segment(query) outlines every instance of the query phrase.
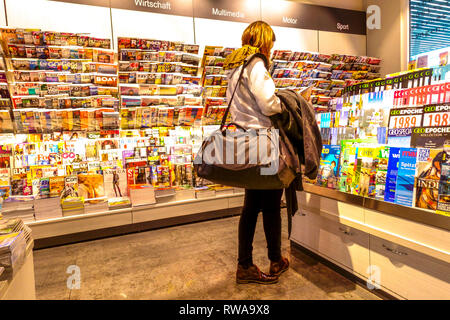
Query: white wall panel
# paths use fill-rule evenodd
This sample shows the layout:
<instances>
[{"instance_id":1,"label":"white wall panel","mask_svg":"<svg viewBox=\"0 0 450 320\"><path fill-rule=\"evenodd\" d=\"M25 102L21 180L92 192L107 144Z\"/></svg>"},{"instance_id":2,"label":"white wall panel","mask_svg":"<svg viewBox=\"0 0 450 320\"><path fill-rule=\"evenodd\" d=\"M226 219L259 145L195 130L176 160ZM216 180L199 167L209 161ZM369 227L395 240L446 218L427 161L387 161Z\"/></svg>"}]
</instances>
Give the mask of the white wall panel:
<instances>
[{"instance_id":1,"label":"white wall panel","mask_svg":"<svg viewBox=\"0 0 450 320\"><path fill-rule=\"evenodd\" d=\"M309 4L322 6L335 7L344 9L355 10L364 11L365 9L364 4L364 0L338 0L340 1L332 0L296 0L296 2L299 2Z\"/></svg>"},{"instance_id":2,"label":"white wall panel","mask_svg":"<svg viewBox=\"0 0 450 320\"><path fill-rule=\"evenodd\" d=\"M230 47L241 47L241 37L243 32L250 23L231 22L206 19L201 19L195 18L195 26L197 43L201 45L201 53L205 45L214 45ZM313 30L306 30L281 27L273 27L277 40L274 45L274 49L288 49L297 50L318 51L317 31Z\"/></svg>"},{"instance_id":3,"label":"white wall panel","mask_svg":"<svg viewBox=\"0 0 450 320\"><path fill-rule=\"evenodd\" d=\"M348 34L332 32L319 31L319 52L326 54L336 53L338 54L361 55L366 55L366 36L362 35Z\"/></svg>"},{"instance_id":4,"label":"white wall panel","mask_svg":"<svg viewBox=\"0 0 450 320\"><path fill-rule=\"evenodd\" d=\"M106 38L111 38L110 12L109 8L67 3L61 2L41 0L6 0L6 4L8 19L8 25L12 27L35 28L39 28L43 30L80 33L90 33L90 36Z\"/></svg>"},{"instance_id":5,"label":"white wall panel","mask_svg":"<svg viewBox=\"0 0 450 320\"><path fill-rule=\"evenodd\" d=\"M194 43L193 22L192 17L185 17L153 13L120 9L112 9L112 19L113 25L114 41L117 42L117 37L140 37L160 40L179 41L192 44Z\"/></svg>"},{"instance_id":6,"label":"white wall panel","mask_svg":"<svg viewBox=\"0 0 450 320\"><path fill-rule=\"evenodd\" d=\"M248 23L234 22L197 18L195 18L195 25L196 41L200 46L200 54L203 54L204 47L207 45L216 46L220 46L237 48L241 47L241 37L243 32L248 25Z\"/></svg>"},{"instance_id":7,"label":"white wall panel","mask_svg":"<svg viewBox=\"0 0 450 320\"><path fill-rule=\"evenodd\" d=\"M318 43L317 30L312 30L298 29L282 27L278 27L274 26L276 27L272 27L275 33L276 37L276 41L274 45L274 49L289 49L299 51L301 50L317 52L319 47Z\"/></svg>"},{"instance_id":8,"label":"white wall panel","mask_svg":"<svg viewBox=\"0 0 450 320\"><path fill-rule=\"evenodd\" d=\"M2 1L0 1L0 26L6 26L5 10L4 6L4 2Z\"/></svg>"}]
</instances>

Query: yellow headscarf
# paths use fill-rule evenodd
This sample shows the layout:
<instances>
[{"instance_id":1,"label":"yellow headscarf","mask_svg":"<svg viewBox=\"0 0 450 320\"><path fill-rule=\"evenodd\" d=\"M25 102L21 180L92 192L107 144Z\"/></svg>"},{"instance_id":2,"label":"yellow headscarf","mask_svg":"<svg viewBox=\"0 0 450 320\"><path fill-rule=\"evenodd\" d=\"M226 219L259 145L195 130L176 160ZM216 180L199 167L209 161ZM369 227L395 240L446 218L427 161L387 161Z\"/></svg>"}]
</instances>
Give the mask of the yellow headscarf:
<instances>
[{"instance_id":1,"label":"yellow headscarf","mask_svg":"<svg viewBox=\"0 0 450 320\"><path fill-rule=\"evenodd\" d=\"M243 64L246 58L256 53L259 53L259 48L247 45L244 45L244 46L240 48L235 50L229 55L226 58L223 66L224 70L227 70L236 68Z\"/></svg>"}]
</instances>

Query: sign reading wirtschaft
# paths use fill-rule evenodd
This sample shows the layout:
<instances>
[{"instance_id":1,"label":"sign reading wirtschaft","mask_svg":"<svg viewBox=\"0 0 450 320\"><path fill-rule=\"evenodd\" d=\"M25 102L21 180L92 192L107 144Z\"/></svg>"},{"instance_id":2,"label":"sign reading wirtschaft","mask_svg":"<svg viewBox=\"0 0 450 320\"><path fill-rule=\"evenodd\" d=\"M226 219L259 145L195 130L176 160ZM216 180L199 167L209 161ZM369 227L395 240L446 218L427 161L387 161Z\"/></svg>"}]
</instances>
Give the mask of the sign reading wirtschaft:
<instances>
[{"instance_id":1,"label":"sign reading wirtschaft","mask_svg":"<svg viewBox=\"0 0 450 320\"><path fill-rule=\"evenodd\" d=\"M183 16L192 16L192 0L111 0L111 8L124 9L138 11L144 11L156 13Z\"/></svg>"}]
</instances>

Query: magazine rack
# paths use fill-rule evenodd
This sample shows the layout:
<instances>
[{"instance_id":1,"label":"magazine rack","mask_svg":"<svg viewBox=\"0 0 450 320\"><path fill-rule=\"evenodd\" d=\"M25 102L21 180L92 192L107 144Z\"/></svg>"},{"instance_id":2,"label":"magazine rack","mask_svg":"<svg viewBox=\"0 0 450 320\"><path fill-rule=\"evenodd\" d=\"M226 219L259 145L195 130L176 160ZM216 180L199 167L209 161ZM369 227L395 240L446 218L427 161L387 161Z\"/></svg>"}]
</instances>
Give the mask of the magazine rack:
<instances>
[{"instance_id":1,"label":"magazine rack","mask_svg":"<svg viewBox=\"0 0 450 320\"><path fill-rule=\"evenodd\" d=\"M36 300L35 283L34 271L33 254L33 250L34 243L30 242L27 247L25 260L21 267L16 272L11 280L4 281L0 282L0 300Z\"/></svg>"},{"instance_id":2,"label":"magazine rack","mask_svg":"<svg viewBox=\"0 0 450 320\"><path fill-rule=\"evenodd\" d=\"M379 293L401 299L450 299L450 227L448 218L424 210L386 203L304 183L305 191L298 194L300 210L294 217L291 239L291 246L314 256L335 269ZM415 286L406 285L413 281Z\"/></svg>"}]
</instances>

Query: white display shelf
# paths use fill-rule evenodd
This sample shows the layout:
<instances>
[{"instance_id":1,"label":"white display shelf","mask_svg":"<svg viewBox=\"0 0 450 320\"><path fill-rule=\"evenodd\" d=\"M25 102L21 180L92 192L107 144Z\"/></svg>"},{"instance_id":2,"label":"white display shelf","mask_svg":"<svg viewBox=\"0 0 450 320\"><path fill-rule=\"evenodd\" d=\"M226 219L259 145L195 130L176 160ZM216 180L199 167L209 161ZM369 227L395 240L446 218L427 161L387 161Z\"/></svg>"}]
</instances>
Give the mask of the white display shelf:
<instances>
[{"instance_id":1,"label":"white display shelf","mask_svg":"<svg viewBox=\"0 0 450 320\"><path fill-rule=\"evenodd\" d=\"M26 249L26 254L24 262L20 268L16 271L12 279L4 281L0 281L0 300L36 300L35 283L34 272L33 253L32 249L34 244L32 240L28 245Z\"/></svg>"},{"instance_id":2,"label":"white display shelf","mask_svg":"<svg viewBox=\"0 0 450 320\"><path fill-rule=\"evenodd\" d=\"M38 225L49 224L64 221L66 221L84 219L97 216L109 215L122 213L131 211L131 207L130 207L128 208L127 208L112 210L98 212L79 214L81 215L76 215L66 216L54 218L38 220L31 222L27 222L26 224L30 227L36 226Z\"/></svg>"},{"instance_id":3,"label":"white display shelf","mask_svg":"<svg viewBox=\"0 0 450 320\"><path fill-rule=\"evenodd\" d=\"M300 211L293 217L292 235L291 241L330 262L334 265L353 274L364 282L370 277L369 267L374 268L375 276L380 275L381 289L393 296L402 299L450 299L450 244L449 230L409 219L405 217L400 217L398 212L387 213L385 207L381 210L371 209L363 206L361 197L308 187L309 191L298 193ZM403 207L396 207L397 212Z\"/></svg>"},{"instance_id":4,"label":"white display shelf","mask_svg":"<svg viewBox=\"0 0 450 320\"><path fill-rule=\"evenodd\" d=\"M131 225L143 222L157 221L162 219L173 218L213 211L236 208L243 205L243 192L227 195L221 195L200 199L190 199L173 201L113 210L62 217L35 221L26 224L32 229L33 234L33 238L37 240L101 229Z\"/></svg>"}]
</instances>

